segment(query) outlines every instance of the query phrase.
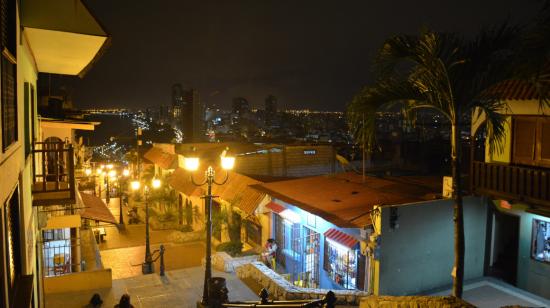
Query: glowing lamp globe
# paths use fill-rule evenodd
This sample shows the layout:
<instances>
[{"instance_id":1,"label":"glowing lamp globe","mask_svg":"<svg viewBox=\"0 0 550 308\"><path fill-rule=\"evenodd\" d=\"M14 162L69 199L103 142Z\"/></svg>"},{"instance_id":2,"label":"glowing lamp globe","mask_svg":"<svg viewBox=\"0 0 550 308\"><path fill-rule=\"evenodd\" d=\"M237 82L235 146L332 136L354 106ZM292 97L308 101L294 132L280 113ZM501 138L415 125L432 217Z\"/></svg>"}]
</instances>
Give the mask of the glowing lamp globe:
<instances>
[{"instance_id":1,"label":"glowing lamp globe","mask_svg":"<svg viewBox=\"0 0 550 308\"><path fill-rule=\"evenodd\" d=\"M135 191L139 189L141 185L139 181L135 180L136 181L132 181L131 184L131 189Z\"/></svg>"},{"instance_id":2,"label":"glowing lamp globe","mask_svg":"<svg viewBox=\"0 0 550 308\"><path fill-rule=\"evenodd\" d=\"M114 178L116 175L116 170L110 170L108 174L110 178Z\"/></svg>"},{"instance_id":3,"label":"glowing lamp globe","mask_svg":"<svg viewBox=\"0 0 550 308\"><path fill-rule=\"evenodd\" d=\"M230 170L233 169L235 162L235 157L227 156L223 157L221 157L221 162L222 168L226 170Z\"/></svg>"},{"instance_id":4,"label":"glowing lamp globe","mask_svg":"<svg viewBox=\"0 0 550 308\"><path fill-rule=\"evenodd\" d=\"M187 171L192 171L190 172L197 171L199 167L199 158L197 157L186 157L185 160L185 166L184 166Z\"/></svg>"},{"instance_id":5,"label":"glowing lamp globe","mask_svg":"<svg viewBox=\"0 0 550 308\"><path fill-rule=\"evenodd\" d=\"M158 179L153 179L152 182L152 187L155 189L159 188L161 185L161 181Z\"/></svg>"}]
</instances>

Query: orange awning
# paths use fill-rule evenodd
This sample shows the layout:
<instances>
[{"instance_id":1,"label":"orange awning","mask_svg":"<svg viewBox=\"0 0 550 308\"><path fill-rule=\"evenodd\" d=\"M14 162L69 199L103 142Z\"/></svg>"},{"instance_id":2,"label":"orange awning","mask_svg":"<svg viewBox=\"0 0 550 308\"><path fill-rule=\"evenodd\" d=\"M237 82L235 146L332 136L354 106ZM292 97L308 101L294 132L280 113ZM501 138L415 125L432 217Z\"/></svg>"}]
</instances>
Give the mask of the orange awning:
<instances>
[{"instance_id":1,"label":"orange awning","mask_svg":"<svg viewBox=\"0 0 550 308\"><path fill-rule=\"evenodd\" d=\"M93 195L84 193L80 193L85 208L81 214L81 217L84 218L108 223L117 224L117 222L115 218L103 200Z\"/></svg>"},{"instance_id":2,"label":"orange awning","mask_svg":"<svg viewBox=\"0 0 550 308\"><path fill-rule=\"evenodd\" d=\"M275 202L271 201L265 206L268 208L273 212L278 214L285 210L286 208L283 206Z\"/></svg>"}]
</instances>

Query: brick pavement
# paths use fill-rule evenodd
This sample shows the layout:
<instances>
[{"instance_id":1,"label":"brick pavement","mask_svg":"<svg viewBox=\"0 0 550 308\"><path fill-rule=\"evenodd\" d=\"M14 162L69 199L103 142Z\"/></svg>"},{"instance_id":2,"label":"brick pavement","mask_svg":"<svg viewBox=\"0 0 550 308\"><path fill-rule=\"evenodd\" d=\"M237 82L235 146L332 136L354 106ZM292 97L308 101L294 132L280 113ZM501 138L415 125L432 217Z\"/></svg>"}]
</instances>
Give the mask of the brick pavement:
<instances>
[{"instance_id":1,"label":"brick pavement","mask_svg":"<svg viewBox=\"0 0 550 308\"><path fill-rule=\"evenodd\" d=\"M157 274L145 275L122 279L113 280L113 287L109 289L102 289L77 292L54 294L46 296L46 307L61 307L65 308L84 307L95 292L100 294L104 302L103 307L113 307L118 301L122 294L127 293L131 296L131 301L135 308L176 307L196 307L196 302L201 299L204 274L204 269L200 267L192 267L184 269L168 271L164 278ZM214 271L213 276L226 278L230 300L258 300L257 296L240 280L233 274Z\"/></svg>"},{"instance_id":2,"label":"brick pavement","mask_svg":"<svg viewBox=\"0 0 550 308\"><path fill-rule=\"evenodd\" d=\"M104 250L100 251L103 264L105 268L112 268L113 279L118 279L131 277L141 275L141 264L144 260L145 256L145 246L132 247ZM170 243L165 244L165 270L172 270L199 266L205 253L205 245L201 242L193 242L195 243L181 244L178 245ZM159 266L160 260L155 261L155 271L159 273ZM159 244L151 245L151 252L159 248Z\"/></svg>"}]
</instances>

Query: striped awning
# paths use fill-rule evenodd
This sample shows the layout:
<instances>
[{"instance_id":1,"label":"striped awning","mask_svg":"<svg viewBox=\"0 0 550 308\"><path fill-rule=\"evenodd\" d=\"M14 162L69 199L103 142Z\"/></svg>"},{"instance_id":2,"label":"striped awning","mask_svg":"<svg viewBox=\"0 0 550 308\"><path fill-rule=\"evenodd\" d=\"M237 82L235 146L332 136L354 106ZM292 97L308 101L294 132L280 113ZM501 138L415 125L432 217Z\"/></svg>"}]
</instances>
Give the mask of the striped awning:
<instances>
[{"instance_id":1,"label":"striped awning","mask_svg":"<svg viewBox=\"0 0 550 308\"><path fill-rule=\"evenodd\" d=\"M265 206L273 212L278 214L285 210L286 208L283 206L273 201L271 201Z\"/></svg>"},{"instance_id":2,"label":"striped awning","mask_svg":"<svg viewBox=\"0 0 550 308\"><path fill-rule=\"evenodd\" d=\"M338 243L349 248L353 248L354 246L358 244L358 239L357 241L354 237L343 232L333 228L332 228L323 233L326 238Z\"/></svg>"}]
</instances>

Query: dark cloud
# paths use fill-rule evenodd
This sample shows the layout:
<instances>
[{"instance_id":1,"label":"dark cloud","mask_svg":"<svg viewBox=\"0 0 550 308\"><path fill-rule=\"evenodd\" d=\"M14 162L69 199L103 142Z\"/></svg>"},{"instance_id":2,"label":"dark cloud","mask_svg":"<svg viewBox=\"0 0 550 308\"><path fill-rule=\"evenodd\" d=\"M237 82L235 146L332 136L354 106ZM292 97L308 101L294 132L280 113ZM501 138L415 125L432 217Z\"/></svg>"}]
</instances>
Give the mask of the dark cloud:
<instances>
[{"instance_id":1,"label":"dark cloud","mask_svg":"<svg viewBox=\"0 0 550 308\"><path fill-rule=\"evenodd\" d=\"M398 33L413 33L424 26L443 31L453 31L471 35L481 28L511 18L516 21L525 21L534 15L541 2L533 0L499 1L495 0L464 0L460 1L438 0L398 1L394 0L374 1L267 1L154 1L90 0L88 4L113 37L112 45L83 80L68 82L73 84L77 107L108 106L143 107L170 103L171 84L179 82L198 89L204 102L227 106L234 95L248 98L254 106L260 107L268 94L275 94L283 106L332 110L341 110L359 88L370 80L369 70L373 55L386 37Z\"/></svg>"}]
</instances>

